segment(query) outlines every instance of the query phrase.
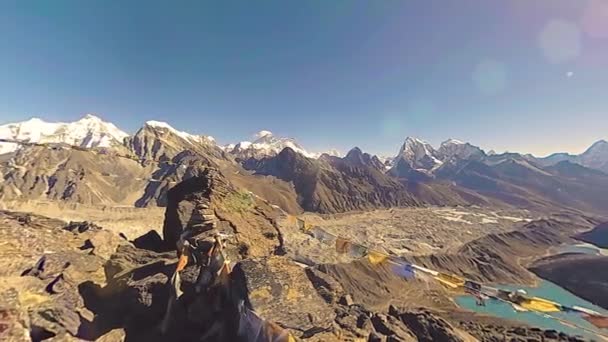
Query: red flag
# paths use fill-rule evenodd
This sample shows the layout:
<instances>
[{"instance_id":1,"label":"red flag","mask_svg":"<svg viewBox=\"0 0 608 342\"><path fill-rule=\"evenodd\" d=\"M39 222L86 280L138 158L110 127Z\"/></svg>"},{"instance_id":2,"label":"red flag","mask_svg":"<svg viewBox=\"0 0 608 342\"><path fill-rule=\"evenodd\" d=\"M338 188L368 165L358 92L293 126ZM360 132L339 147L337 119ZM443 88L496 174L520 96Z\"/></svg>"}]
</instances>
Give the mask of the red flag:
<instances>
[{"instance_id":1,"label":"red flag","mask_svg":"<svg viewBox=\"0 0 608 342\"><path fill-rule=\"evenodd\" d=\"M351 242L342 238L337 238L335 244L337 253L343 254L347 252L352 244L351 243Z\"/></svg>"},{"instance_id":2,"label":"red flag","mask_svg":"<svg viewBox=\"0 0 608 342\"><path fill-rule=\"evenodd\" d=\"M583 315L583 318L595 326L599 328L608 329L608 317L599 315L584 314L586 315Z\"/></svg>"}]
</instances>

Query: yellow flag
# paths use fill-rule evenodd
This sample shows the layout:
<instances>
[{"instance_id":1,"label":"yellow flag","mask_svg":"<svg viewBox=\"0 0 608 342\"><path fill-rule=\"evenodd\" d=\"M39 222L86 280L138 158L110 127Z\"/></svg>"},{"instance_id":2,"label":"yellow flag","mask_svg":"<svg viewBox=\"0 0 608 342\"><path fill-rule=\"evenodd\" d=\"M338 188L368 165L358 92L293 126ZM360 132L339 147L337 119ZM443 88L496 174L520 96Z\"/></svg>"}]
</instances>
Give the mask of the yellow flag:
<instances>
[{"instance_id":1,"label":"yellow flag","mask_svg":"<svg viewBox=\"0 0 608 342\"><path fill-rule=\"evenodd\" d=\"M457 289L455 288L463 287L465 282L466 281L462 278L457 276L444 273L440 273L434 278L444 285L450 288Z\"/></svg>"},{"instance_id":2,"label":"yellow flag","mask_svg":"<svg viewBox=\"0 0 608 342\"><path fill-rule=\"evenodd\" d=\"M382 263L388 259L388 255L385 255L385 254L373 251L370 251L367 256L369 262L373 265L377 265Z\"/></svg>"},{"instance_id":3,"label":"yellow flag","mask_svg":"<svg viewBox=\"0 0 608 342\"><path fill-rule=\"evenodd\" d=\"M553 302L542 298L536 297L532 297L518 304L522 307L529 310L533 311L544 312L557 312L561 311L558 303Z\"/></svg>"}]
</instances>

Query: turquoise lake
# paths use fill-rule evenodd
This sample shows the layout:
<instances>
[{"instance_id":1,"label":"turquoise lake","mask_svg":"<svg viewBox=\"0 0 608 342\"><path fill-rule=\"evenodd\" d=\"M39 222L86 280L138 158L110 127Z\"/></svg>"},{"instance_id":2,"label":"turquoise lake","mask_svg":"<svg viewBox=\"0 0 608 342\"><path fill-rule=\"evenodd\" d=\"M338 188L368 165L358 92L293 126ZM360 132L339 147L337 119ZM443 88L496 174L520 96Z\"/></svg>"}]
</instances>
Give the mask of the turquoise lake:
<instances>
[{"instance_id":1,"label":"turquoise lake","mask_svg":"<svg viewBox=\"0 0 608 342\"><path fill-rule=\"evenodd\" d=\"M509 304L491 299L486 301L486 306L477 306L474 297L467 295L456 297L456 303L461 307L476 312L512 320L521 321L530 325L544 329L551 329L569 334L582 336L588 339L594 339L599 340L597 336L593 334L577 328L567 326L554 319L544 317L539 314L532 312L521 312L517 311ZM508 290L524 289L529 295L541 297L561 303L565 305L571 306L575 305L591 309L604 314L608 315L608 311L580 298L558 286L548 281L542 280L538 287L533 287L500 285L496 287ZM608 329L600 330L574 313L568 313L559 312L550 314L554 316L576 324L585 328L601 332L605 335L608 335Z\"/></svg>"}]
</instances>

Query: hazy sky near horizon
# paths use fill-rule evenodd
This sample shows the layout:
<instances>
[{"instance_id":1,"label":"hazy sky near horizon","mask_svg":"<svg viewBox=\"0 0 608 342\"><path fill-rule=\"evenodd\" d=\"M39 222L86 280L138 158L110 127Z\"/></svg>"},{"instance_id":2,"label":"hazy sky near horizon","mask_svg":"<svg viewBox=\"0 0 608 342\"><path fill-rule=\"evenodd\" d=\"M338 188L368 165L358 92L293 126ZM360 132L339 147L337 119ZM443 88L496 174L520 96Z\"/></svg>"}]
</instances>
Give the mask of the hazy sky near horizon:
<instances>
[{"instance_id":1,"label":"hazy sky near horizon","mask_svg":"<svg viewBox=\"0 0 608 342\"><path fill-rule=\"evenodd\" d=\"M221 144L242 140L263 129L295 138L312 152L336 147L343 152L355 146L376 154L394 155L406 136L417 136L436 145L450 137L468 141L487 150L529 152L539 155L560 151L579 153L598 139L608 139L608 0L503 0L409 0L361 1L357 0L257 1L51 1L4 1L0 3L0 124L37 116L49 121L70 121L92 112L132 133L147 120L162 120L191 133L213 135Z\"/></svg>"}]
</instances>

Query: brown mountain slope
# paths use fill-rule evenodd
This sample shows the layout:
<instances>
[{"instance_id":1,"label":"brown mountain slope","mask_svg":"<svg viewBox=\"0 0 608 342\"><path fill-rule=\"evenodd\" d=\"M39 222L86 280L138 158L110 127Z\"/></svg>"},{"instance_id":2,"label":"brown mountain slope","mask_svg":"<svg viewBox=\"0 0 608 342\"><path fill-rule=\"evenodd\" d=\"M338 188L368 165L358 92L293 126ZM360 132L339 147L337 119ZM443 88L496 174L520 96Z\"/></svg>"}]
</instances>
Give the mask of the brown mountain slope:
<instances>
[{"instance_id":1,"label":"brown mountain slope","mask_svg":"<svg viewBox=\"0 0 608 342\"><path fill-rule=\"evenodd\" d=\"M533 284L534 278L525 268L527 261L543 256L549 247L573 241L570 236L578 232L590 229L597 223L594 219L583 217L576 214L563 213L549 218L537 220L527 223L517 230L503 233L490 234L465 244L455 251L427 256L407 258L409 260L433 269L442 270L484 282L494 282L520 284Z\"/></svg>"},{"instance_id":2,"label":"brown mountain slope","mask_svg":"<svg viewBox=\"0 0 608 342\"><path fill-rule=\"evenodd\" d=\"M298 201L302 208L308 211L315 211L323 213L333 213L354 210L362 210L382 207L420 205L418 201L396 180L386 175L375 167L338 158L325 158L321 160L309 159L287 148L282 151L277 156L260 160L250 160L244 163L245 167L252 170L261 175L271 175L288 182L292 182L298 195Z\"/></svg>"},{"instance_id":3,"label":"brown mountain slope","mask_svg":"<svg viewBox=\"0 0 608 342\"><path fill-rule=\"evenodd\" d=\"M54 150L38 147L31 147L17 152L12 160L4 162L0 168L2 175L3 181L0 185L0 200L22 199L26 200L47 199L88 204L102 204L107 203L127 205L133 204L147 183L146 179L153 170L153 166L144 167L132 160L103 155L99 155L84 151L64 150Z\"/></svg>"},{"instance_id":4,"label":"brown mountain slope","mask_svg":"<svg viewBox=\"0 0 608 342\"><path fill-rule=\"evenodd\" d=\"M563 162L552 167L542 168L526 160L522 157L507 156L503 158L499 156L483 161L469 161L463 160L453 163L446 163L435 173L439 179L450 181L459 186L470 190L483 196L496 199L514 206L542 210L559 207L564 208L569 207L596 213L607 213L608 205L601 194L608 192L608 178L603 174L572 163Z\"/></svg>"},{"instance_id":5,"label":"brown mountain slope","mask_svg":"<svg viewBox=\"0 0 608 342\"><path fill-rule=\"evenodd\" d=\"M593 229L576 235L575 238L582 241L593 244L599 247L604 248L608 248L608 221L597 226Z\"/></svg>"},{"instance_id":6,"label":"brown mountain slope","mask_svg":"<svg viewBox=\"0 0 608 342\"><path fill-rule=\"evenodd\" d=\"M272 177L252 175L235 162L230 155L223 152L214 144L187 140L169 130L146 126L133 137L127 140L127 145L118 148L121 154L137 155L141 158L156 158L162 162L140 162L107 154L100 154L70 149L33 147L26 147L15 153L4 155L0 162L0 200L54 200L92 205L122 205L142 207L157 206L166 206L166 192L180 181L198 175L203 168L210 166L223 170L232 181L251 192L266 199L291 213L301 213L292 185Z\"/></svg>"}]
</instances>

